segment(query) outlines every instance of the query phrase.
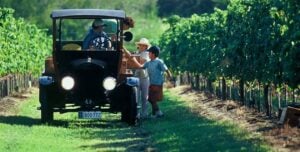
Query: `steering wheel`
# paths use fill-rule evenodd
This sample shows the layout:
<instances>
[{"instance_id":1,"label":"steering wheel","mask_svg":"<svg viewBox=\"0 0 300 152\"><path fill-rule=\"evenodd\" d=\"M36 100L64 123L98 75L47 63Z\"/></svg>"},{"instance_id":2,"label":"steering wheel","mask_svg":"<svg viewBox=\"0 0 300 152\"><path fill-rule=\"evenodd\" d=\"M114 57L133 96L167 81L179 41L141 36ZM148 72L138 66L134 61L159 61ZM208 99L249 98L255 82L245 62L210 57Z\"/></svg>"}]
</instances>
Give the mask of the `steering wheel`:
<instances>
[{"instance_id":1,"label":"steering wheel","mask_svg":"<svg viewBox=\"0 0 300 152\"><path fill-rule=\"evenodd\" d=\"M108 38L104 36L97 36L99 37L95 37L91 42L91 47L95 49L99 49L100 50L105 48L109 48L109 38Z\"/></svg>"}]
</instances>

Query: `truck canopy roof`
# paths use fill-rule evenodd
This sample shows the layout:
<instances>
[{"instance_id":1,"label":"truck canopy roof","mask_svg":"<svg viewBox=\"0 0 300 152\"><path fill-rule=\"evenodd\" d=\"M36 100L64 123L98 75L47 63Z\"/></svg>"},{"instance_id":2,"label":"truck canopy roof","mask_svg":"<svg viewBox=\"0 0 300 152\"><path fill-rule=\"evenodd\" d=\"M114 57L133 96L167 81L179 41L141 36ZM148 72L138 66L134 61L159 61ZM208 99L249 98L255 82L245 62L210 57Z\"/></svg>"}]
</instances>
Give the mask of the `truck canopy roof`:
<instances>
[{"instance_id":1,"label":"truck canopy roof","mask_svg":"<svg viewBox=\"0 0 300 152\"><path fill-rule=\"evenodd\" d=\"M116 10L98 9L63 9L59 10L53 10L50 17L53 18L89 18L106 17L124 18L125 18L125 12L121 10Z\"/></svg>"}]
</instances>

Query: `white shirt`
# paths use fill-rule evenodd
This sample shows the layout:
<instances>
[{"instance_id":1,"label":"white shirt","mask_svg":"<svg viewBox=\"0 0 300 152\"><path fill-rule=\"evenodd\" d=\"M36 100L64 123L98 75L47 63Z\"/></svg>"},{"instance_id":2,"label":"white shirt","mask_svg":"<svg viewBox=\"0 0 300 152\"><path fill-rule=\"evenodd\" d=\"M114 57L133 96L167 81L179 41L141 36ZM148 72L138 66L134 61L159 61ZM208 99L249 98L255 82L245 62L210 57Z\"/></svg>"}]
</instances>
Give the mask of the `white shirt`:
<instances>
[{"instance_id":1,"label":"white shirt","mask_svg":"<svg viewBox=\"0 0 300 152\"><path fill-rule=\"evenodd\" d=\"M146 69L136 69L135 73L135 77L136 76L140 78L146 78L150 77L148 75L148 73ZM140 56L141 59L145 60L145 62L146 62L150 61L149 54L149 52L145 50L143 51L138 53L137 55Z\"/></svg>"}]
</instances>

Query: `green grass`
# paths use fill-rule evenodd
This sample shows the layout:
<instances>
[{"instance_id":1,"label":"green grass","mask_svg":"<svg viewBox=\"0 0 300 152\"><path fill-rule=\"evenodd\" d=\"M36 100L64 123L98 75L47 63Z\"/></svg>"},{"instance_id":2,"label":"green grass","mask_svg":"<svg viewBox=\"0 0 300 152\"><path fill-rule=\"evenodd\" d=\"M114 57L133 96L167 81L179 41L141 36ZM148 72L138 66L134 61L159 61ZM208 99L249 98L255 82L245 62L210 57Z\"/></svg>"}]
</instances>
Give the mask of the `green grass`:
<instances>
[{"instance_id":1,"label":"green grass","mask_svg":"<svg viewBox=\"0 0 300 152\"><path fill-rule=\"evenodd\" d=\"M160 119L147 121L143 124L143 127L150 132L152 140L153 140L156 147L162 151L206 151L234 151L238 152L243 151L271 151L269 147L260 139L236 127L233 123L229 122L219 122L196 116L187 107L187 103L179 100L178 96L169 92L165 92L165 100L159 104L161 108L165 113L165 117Z\"/></svg>"},{"instance_id":2,"label":"green grass","mask_svg":"<svg viewBox=\"0 0 300 152\"><path fill-rule=\"evenodd\" d=\"M165 94L165 101L159 104L166 115L164 118L145 120L140 126L135 127L131 127L124 123L120 122L120 115L104 113L102 121L90 120L78 120L76 113L58 114L55 113L55 121L51 124L40 124L40 112L35 108L39 106L37 94L27 101L17 102L21 104L15 115L5 116L0 116L0 152L37 152L46 151L57 152L72 151L77 152L102 151L144 151L149 148L156 148L160 151L249 151L270 151L270 148L257 138L227 122L217 122L200 117L190 112L186 102L180 101L177 96L167 91Z\"/></svg>"},{"instance_id":3,"label":"green grass","mask_svg":"<svg viewBox=\"0 0 300 152\"><path fill-rule=\"evenodd\" d=\"M92 151L115 151L136 150L142 148L141 145L137 145L136 143L147 143L145 135L141 134L142 131L136 127L130 127L126 124L119 121L121 115L111 114L103 114L103 120L99 121L91 120L78 120L76 113L60 114L55 114L53 124L40 124L40 111L36 110L39 105L37 96L35 96L26 102L20 102L22 107L17 115L7 116L0 116L0 151L3 152L34 152L49 151L53 152L76 151L80 152L85 151L85 152Z\"/></svg>"}]
</instances>

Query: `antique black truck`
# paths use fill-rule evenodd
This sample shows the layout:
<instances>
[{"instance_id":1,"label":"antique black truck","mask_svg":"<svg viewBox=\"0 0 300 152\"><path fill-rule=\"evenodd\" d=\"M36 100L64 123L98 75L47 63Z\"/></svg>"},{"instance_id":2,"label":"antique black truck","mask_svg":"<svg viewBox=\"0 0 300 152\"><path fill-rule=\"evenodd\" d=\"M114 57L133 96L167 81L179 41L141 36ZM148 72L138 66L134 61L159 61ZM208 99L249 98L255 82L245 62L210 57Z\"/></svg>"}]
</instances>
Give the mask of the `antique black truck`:
<instances>
[{"instance_id":1,"label":"antique black truck","mask_svg":"<svg viewBox=\"0 0 300 152\"><path fill-rule=\"evenodd\" d=\"M120 10L88 9L63 9L52 11L51 15L53 28L52 31L53 35L53 46L52 55L45 60L45 69L39 80L39 98L42 122L49 122L53 121L54 112L64 113L69 112L77 112L79 118L100 118L103 112L109 112L114 113L121 112L121 120L131 125L135 125L138 119L137 114L137 87L139 83L138 79L132 76L127 67L126 61L122 52L123 41L130 41L133 35L129 32L123 32L123 21L126 17L124 11ZM98 37L94 40L107 40L111 45L105 48L87 49L83 47L83 42L84 38L87 34L96 20L101 20L105 26L104 31L108 37Z\"/></svg>"}]
</instances>

